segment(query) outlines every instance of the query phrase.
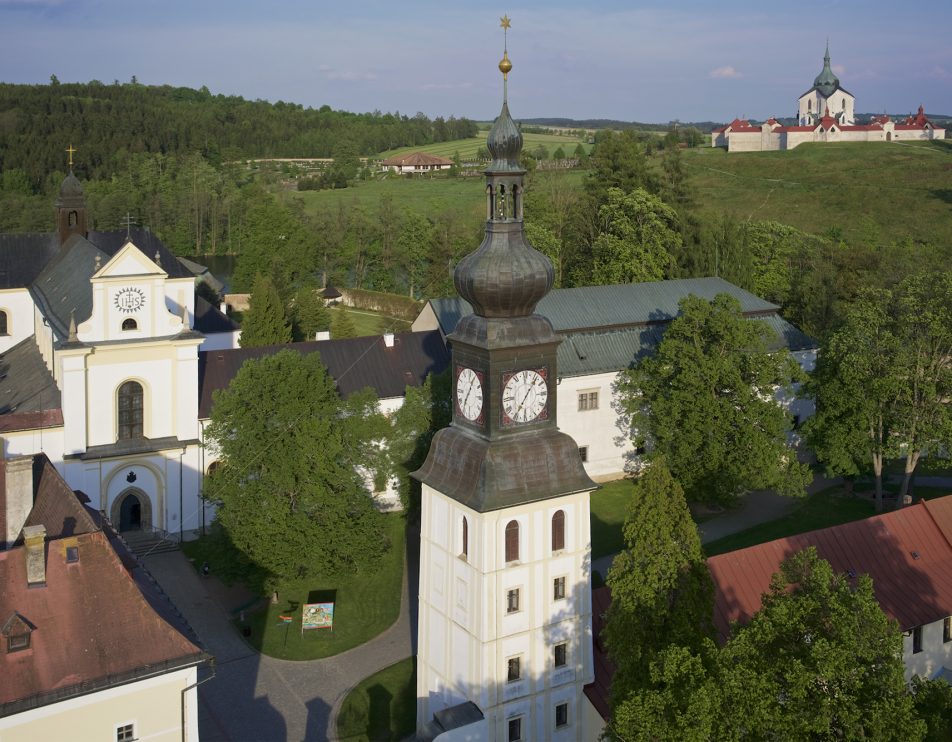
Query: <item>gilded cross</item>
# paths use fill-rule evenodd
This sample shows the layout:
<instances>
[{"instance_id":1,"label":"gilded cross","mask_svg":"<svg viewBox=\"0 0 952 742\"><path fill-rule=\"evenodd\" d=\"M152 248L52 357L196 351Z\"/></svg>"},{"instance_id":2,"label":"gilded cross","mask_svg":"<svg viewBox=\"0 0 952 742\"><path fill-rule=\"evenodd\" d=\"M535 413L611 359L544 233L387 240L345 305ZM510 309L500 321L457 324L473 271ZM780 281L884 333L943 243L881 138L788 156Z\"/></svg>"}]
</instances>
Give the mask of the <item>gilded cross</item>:
<instances>
[{"instance_id":1,"label":"gilded cross","mask_svg":"<svg viewBox=\"0 0 952 742\"><path fill-rule=\"evenodd\" d=\"M71 170L73 166L73 154L78 150L70 144L66 151L69 157L67 162Z\"/></svg>"}]
</instances>

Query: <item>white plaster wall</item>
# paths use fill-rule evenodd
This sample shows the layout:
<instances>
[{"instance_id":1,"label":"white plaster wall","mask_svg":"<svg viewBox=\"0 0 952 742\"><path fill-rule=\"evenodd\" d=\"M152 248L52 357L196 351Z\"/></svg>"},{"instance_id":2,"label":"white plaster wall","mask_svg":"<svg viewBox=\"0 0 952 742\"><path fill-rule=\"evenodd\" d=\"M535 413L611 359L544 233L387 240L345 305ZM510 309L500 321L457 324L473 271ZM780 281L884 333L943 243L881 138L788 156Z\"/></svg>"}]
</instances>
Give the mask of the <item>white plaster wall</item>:
<instances>
[{"instance_id":1,"label":"white plaster wall","mask_svg":"<svg viewBox=\"0 0 952 742\"><path fill-rule=\"evenodd\" d=\"M591 620L589 492L483 514L477 513L424 485L421 513L420 608L418 671L418 726L431 719L434 712L464 700L473 700L483 711L492 730L499 730L513 714L524 714L526 739L574 739L578 735L579 712L571 710L569 727L554 734L554 705L563 698L578 698L583 685L593 679ZM520 561L505 563L505 527L512 519L520 523ZM559 508L566 514L565 550L551 553L551 517ZM564 640L568 643L567 667L555 670L552 666L553 645ZM522 677L518 682L506 682L507 659L515 655L521 656ZM514 587L520 589L520 611L507 614L507 592ZM553 579L566 576L566 599L554 600ZM462 518L468 520L468 555L462 553Z\"/></svg>"},{"instance_id":2,"label":"white plaster wall","mask_svg":"<svg viewBox=\"0 0 952 742\"><path fill-rule=\"evenodd\" d=\"M749 152L761 150L761 132L759 130L751 132L731 132L728 141L728 152Z\"/></svg>"},{"instance_id":3,"label":"white plaster wall","mask_svg":"<svg viewBox=\"0 0 952 742\"><path fill-rule=\"evenodd\" d=\"M5 742L36 742L40 740L92 739L101 740L116 740L116 726L134 722L136 739L158 742L178 742L198 740L198 714L197 691L193 688L183 694L183 690L197 681L197 670L193 667L142 680L0 718L0 738ZM183 729L183 700L185 729Z\"/></svg>"},{"instance_id":4,"label":"white plaster wall","mask_svg":"<svg viewBox=\"0 0 952 742\"><path fill-rule=\"evenodd\" d=\"M203 352L209 351L238 348L241 331L237 331L224 333L212 333L205 335L199 350Z\"/></svg>"},{"instance_id":5,"label":"white plaster wall","mask_svg":"<svg viewBox=\"0 0 952 742\"><path fill-rule=\"evenodd\" d=\"M928 678L932 678L944 668L952 669L952 642L943 642L943 627L944 619L922 626L922 652L913 654L913 639L911 635L903 637L903 657L906 681L910 682L913 675L917 675Z\"/></svg>"},{"instance_id":6,"label":"white plaster wall","mask_svg":"<svg viewBox=\"0 0 952 742\"><path fill-rule=\"evenodd\" d=\"M59 367L54 361L53 340L53 332L40 311L39 307L34 305L33 315L34 319L33 332L35 341L47 367L52 373L57 384L60 384Z\"/></svg>"},{"instance_id":7,"label":"white plaster wall","mask_svg":"<svg viewBox=\"0 0 952 742\"><path fill-rule=\"evenodd\" d=\"M7 335L0 335L0 353L4 352L10 348L34 334L34 303L27 289L15 289L11 290L0 290L0 310L7 314Z\"/></svg>"},{"instance_id":8,"label":"white plaster wall","mask_svg":"<svg viewBox=\"0 0 952 742\"><path fill-rule=\"evenodd\" d=\"M174 361L170 358L135 362L130 360L124 362L109 352L98 352L89 357L87 393L89 401L88 428L88 446L116 443L118 433L117 400L118 389L123 382L133 379L142 385L144 414L143 432L147 438L156 438L175 435L173 395L174 391Z\"/></svg>"},{"instance_id":9,"label":"white plaster wall","mask_svg":"<svg viewBox=\"0 0 952 742\"><path fill-rule=\"evenodd\" d=\"M573 438L580 447L588 447L588 459L584 466L588 474L594 478L601 478L622 475L626 469L626 464L633 450L627 425L627 419L618 412L614 386L618 377L618 372L561 378L558 389L558 407L557 411L559 428ZM582 390L599 392L599 405L597 410L579 410L578 397Z\"/></svg>"},{"instance_id":10,"label":"white plaster wall","mask_svg":"<svg viewBox=\"0 0 952 742\"><path fill-rule=\"evenodd\" d=\"M3 434L3 455L7 456L34 455L38 453L45 453L57 469L62 472L62 468L64 444L64 429L61 425L56 427L7 432Z\"/></svg>"}]
</instances>

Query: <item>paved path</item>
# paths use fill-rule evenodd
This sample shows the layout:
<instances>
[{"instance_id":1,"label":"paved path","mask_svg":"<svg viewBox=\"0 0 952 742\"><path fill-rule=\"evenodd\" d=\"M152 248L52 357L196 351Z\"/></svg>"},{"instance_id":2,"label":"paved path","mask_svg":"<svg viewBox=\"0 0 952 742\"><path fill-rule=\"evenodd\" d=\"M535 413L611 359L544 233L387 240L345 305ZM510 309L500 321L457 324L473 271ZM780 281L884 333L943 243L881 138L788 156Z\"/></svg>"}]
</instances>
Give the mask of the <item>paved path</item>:
<instances>
[{"instance_id":1,"label":"paved path","mask_svg":"<svg viewBox=\"0 0 952 742\"><path fill-rule=\"evenodd\" d=\"M338 655L320 660L293 662L260 655L240 637L226 612L210 593L210 580L203 579L180 552L151 555L144 560L145 565L189 622L209 652L216 657L215 678L199 686L199 725L201 738L206 742L267 742L271 740L328 740L336 738L336 713L350 689L370 675L415 653L416 604L411 605L407 595L416 595L418 561L417 548L408 549L404 573L400 615L395 624L370 642ZM407 543L418 548L418 534L410 530Z\"/></svg>"}]
</instances>

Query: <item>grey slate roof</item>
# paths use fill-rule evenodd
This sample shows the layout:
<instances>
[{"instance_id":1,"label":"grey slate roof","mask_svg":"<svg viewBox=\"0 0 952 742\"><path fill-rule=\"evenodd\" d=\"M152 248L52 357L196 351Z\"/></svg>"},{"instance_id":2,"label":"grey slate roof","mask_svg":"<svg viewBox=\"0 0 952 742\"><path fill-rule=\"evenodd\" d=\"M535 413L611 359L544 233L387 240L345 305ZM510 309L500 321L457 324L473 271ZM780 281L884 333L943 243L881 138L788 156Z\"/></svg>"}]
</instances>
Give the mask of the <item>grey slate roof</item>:
<instances>
[{"instance_id":1,"label":"grey slate roof","mask_svg":"<svg viewBox=\"0 0 952 742\"><path fill-rule=\"evenodd\" d=\"M395 333L393 348L386 347L383 337L373 336L238 349L199 352L199 418L209 418L213 405L212 395L215 390L226 388L245 361L272 355L286 349L305 354L317 352L336 384L339 393L343 398L366 387L372 388L381 399L403 396L407 386L421 385L428 374L437 374L446 369L449 363L449 354L439 331Z\"/></svg>"},{"instance_id":2,"label":"grey slate roof","mask_svg":"<svg viewBox=\"0 0 952 742\"><path fill-rule=\"evenodd\" d=\"M173 279L194 277L190 270L170 251L154 233L146 229L132 228L127 237L127 230L117 230L105 232L95 231L90 231L87 239L111 258L130 240L138 247L143 254L151 260L155 260L156 252L159 256L159 263L162 269Z\"/></svg>"},{"instance_id":3,"label":"grey slate roof","mask_svg":"<svg viewBox=\"0 0 952 742\"><path fill-rule=\"evenodd\" d=\"M58 252L58 245L56 235L48 233L29 233L25 234L0 234L0 289L27 288L43 270L43 269Z\"/></svg>"},{"instance_id":4,"label":"grey slate roof","mask_svg":"<svg viewBox=\"0 0 952 742\"><path fill-rule=\"evenodd\" d=\"M60 392L38 349L34 336L30 336L0 355L0 417L7 415L41 412L60 409L61 403Z\"/></svg>"},{"instance_id":5,"label":"grey slate roof","mask_svg":"<svg viewBox=\"0 0 952 742\"><path fill-rule=\"evenodd\" d=\"M75 235L69 238L64 246L64 251L48 265L33 283L32 292L43 313L60 337L66 339L71 317L75 316L77 325L90 317L93 303L90 279L96 270L96 257L103 265L108 260L108 256L85 238Z\"/></svg>"},{"instance_id":6,"label":"grey slate roof","mask_svg":"<svg viewBox=\"0 0 952 742\"><path fill-rule=\"evenodd\" d=\"M241 328L237 323L201 296L196 293L195 300L194 319L193 326L196 331L203 334L225 333L237 331Z\"/></svg>"},{"instance_id":7,"label":"grey slate roof","mask_svg":"<svg viewBox=\"0 0 952 742\"><path fill-rule=\"evenodd\" d=\"M679 301L690 293L709 300L723 292L737 298L745 315L766 323L776 339L768 345L772 349L787 348L792 351L815 348L815 342L777 314L778 307L720 278L698 278L634 284L555 289L539 302L537 312L549 318L554 328L564 339L558 350L558 367L560 376L577 376L618 371L632 366L657 347L669 322L677 316ZM470 304L457 297L430 300L431 305L444 336L452 332L460 318L471 312Z\"/></svg>"}]
</instances>

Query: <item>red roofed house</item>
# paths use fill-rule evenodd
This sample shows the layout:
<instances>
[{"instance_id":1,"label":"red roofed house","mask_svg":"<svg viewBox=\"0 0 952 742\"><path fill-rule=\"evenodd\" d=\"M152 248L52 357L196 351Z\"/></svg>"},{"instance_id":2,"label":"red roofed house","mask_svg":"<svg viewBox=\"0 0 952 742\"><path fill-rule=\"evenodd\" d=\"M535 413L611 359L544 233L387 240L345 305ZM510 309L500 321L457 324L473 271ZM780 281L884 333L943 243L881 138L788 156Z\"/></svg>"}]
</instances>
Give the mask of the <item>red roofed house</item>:
<instances>
[{"instance_id":1,"label":"red roofed house","mask_svg":"<svg viewBox=\"0 0 952 742\"><path fill-rule=\"evenodd\" d=\"M760 608L762 595L768 592L771 579L786 558L811 546L839 573L855 576L870 574L877 600L886 615L897 621L903 633L903 659L907 681L914 676L952 678L952 503L952 495L869 518L781 539L709 558L707 562L715 587L715 624L720 642L727 641L732 623L746 624ZM595 637L595 681L584 688L590 706L603 720L608 718L609 687L614 669L598 639L611 598L607 586L593 590L593 633Z\"/></svg>"},{"instance_id":2,"label":"red roofed house","mask_svg":"<svg viewBox=\"0 0 952 742\"><path fill-rule=\"evenodd\" d=\"M0 679L0 738L5 742L72 739L127 740L198 740L197 667L209 658L187 635L188 626L172 626L159 612L174 616L170 605L121 547L113 548L111 531L104 530L98 513L84 506L81 495L72 491L45 455L8 460L0 469L0 524L5 541L0 542ZM9 533L19 534L11 545Z\"/></svg>"},{"instance_id":3,"label":"red roofed house","mask_svg":"<svg viewBox=\"0 0 952 742\"><path fill-rule=\"evenodd\" d=\"M396 156L383 160L380 164L383 169L404 174L420 174L449 169L453 164L453 160L420 152L414 152L409 154Z\"/></svg>"},{"instance_id":4,"label":"red roofed house","mask_svg":"<svg viewBox=\"0 0 952 742\"><path fill-rule=\"evenodd\" d=\"M854 119L855 97L843 88L831 68L829 50L827 46L822 72L815 79L812 88L799 97L797 122L796 126L783 126L772 117L762 124L754 125L745 120L735 119L732 123L711 132L711 147L725 147L730 152L788 150L807 142L857 142L943 139L946 131L933 125L925 116L923 106L919 107L918 116L910 116L901 124L893 123L888 116L875 116L869 125L856 125Z\"/></svg>"}]
</instances>

